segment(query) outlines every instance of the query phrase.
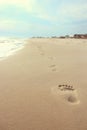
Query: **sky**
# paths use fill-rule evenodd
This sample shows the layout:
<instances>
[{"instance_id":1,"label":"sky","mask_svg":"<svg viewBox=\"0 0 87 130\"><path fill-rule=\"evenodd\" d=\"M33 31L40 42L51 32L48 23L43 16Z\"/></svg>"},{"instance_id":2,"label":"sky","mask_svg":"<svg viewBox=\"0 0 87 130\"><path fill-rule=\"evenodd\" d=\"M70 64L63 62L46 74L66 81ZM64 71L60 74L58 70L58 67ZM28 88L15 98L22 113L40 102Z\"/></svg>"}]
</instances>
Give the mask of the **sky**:
<instances>
[{"instance_id":1,"label":"sky","mask_svg":"<svg viewBox=\"0 0 87 130\"><path fill-rule=\"evenodd\" d=\"M71 35L79 33L81 34L86 33L87 35L87 0L0 0L0 36L6 36L25 37L40 36L44 36L48 37L50 36L54 36Z\"/></svg>"}]
</instances>

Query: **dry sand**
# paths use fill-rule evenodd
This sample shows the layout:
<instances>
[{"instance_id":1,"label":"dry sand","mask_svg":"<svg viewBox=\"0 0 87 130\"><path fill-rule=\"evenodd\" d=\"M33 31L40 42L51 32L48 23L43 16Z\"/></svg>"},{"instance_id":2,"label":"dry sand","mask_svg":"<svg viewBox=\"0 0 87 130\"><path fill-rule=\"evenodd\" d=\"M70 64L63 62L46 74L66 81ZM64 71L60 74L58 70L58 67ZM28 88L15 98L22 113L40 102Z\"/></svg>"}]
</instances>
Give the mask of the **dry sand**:
<instances>
[{"instance_id":1,"label":"dry sand","mask_svg":"<svg viewBox=\"0 0 87 130\"><path fill-rule=\"evenodd\" d=\"M87 130L87 40L71 39L29 39L29 40L24 49L23 49L12 56L9 56L6 60L0 61L0 130ZM73 86L74 90L68 89L67 87ZM62 84L62 87L58 86Z\"/></svg>"}]
</instances>

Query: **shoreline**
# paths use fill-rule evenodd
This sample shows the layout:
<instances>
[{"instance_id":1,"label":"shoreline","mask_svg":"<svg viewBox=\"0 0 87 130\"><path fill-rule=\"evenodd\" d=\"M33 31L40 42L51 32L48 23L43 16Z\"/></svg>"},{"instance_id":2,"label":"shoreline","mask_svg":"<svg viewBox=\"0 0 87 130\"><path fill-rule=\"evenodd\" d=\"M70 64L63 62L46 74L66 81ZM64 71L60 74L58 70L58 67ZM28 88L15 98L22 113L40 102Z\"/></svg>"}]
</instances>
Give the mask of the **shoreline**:
<instances>
[{"instance_id":1,"label":"shoreline","mask_svg":"<svg viewBox=\"0 0 87 130\"><path fill-rule=\"evenodd\" d=\"M87 53L87 40L84 44L84 40L75 40L65 39L61 40L49 39L30 39L26 43L23 49L18 51L16 54L10 56L4 60L0 61L0 128L8 130L17 130L15 129L22 130L47 130L59 130L57 129L66 130L82 130L82 128L85 130L87 129L87 115L86 111L87 107L87 102L86 100L87 96L86 91L87 93L87 61L86 57ZM71 91L70 89L65 88L66 85L74 87L75 91ZM64 91L62 91L57 87L61 84L63 88L64 87Z\"/></svg>"},{"instance_id":2,"label":"shoreline","mask_svg":"<svg viewBox=\"0 0 87 130\"><path fill-rule=\"evenodd\" d=\"M0 55L0 61L5 60L11 56L14 55L20 51L26 46L27 43L27 39L23 41L23 43L21 43L21 46L15 44L19 44L19 43L15 43L13 42L13 46L17 46L17 47L13 47L13 48L11 48L10 50L7 50L8 49L6 44L9 44L8 46L10 46L11 43L9 43L9 42L11 42L10 40L13 40L9 38L10 39L8 43L5 43L5 44L2 49L4 48L4 51L6 49L6 51L8 51L8 52L3 52L8 54L5 54L5 55L3 54L3 56L1 56L2 54ZM3 40L4 41L4 39ZM5 42L7 42L5 41ZM20 39L21 40L21 39ZM17 41L18 42L18 41ZM3 43L4 44L4 43Z\"/></svg>"}]
</instances>

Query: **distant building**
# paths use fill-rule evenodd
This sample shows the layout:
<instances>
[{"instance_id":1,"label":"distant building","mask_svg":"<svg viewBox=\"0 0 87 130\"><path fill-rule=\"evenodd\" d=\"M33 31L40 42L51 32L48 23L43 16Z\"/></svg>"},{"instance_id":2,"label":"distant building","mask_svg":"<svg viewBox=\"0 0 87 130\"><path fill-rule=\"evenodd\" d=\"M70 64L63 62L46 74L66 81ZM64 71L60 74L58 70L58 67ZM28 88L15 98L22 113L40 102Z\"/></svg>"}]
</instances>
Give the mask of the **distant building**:
<instances>
[{"instance_id":1,"label":"distant building","mask_svg":"<svg viewBox=\"0 0 87 130\"><path fill-rule=\"evenodd\" d=\"M61 36L58 38L63 38L61 39L67 38L65 36Z\"/></svg>"},{"instance_id":2,"label":"distant building","mask_svg":"<svg viewBox=\"0 0 87 130\"><path fill-rule=\"evenodd\" d=\"M66 38L70 38L70 36L68 35L64 35L66 36L60 36L59 38L65 39Z\"/></svg>"},{"instance_id":3,"label":"distant building","mask_svg":"<svg viewBox=\"0 0 87 130\"><path fill-rule=\"evenodd\" d=\"M74 37L75 38L87 39L87 34L75 34Z\"/></svg>"}]
</instances>

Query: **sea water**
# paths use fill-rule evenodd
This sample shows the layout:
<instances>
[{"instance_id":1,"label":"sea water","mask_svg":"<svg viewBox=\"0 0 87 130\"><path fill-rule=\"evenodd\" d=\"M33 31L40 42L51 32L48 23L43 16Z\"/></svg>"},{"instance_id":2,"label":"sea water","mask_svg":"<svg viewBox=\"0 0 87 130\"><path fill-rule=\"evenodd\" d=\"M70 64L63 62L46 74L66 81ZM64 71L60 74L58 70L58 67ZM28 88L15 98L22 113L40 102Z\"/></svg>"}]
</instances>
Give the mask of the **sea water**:
<instances>
[{"instance_id":1,"label":"sea water","mask_svg":"<svg viewBox=\"0 0 87 130\"><path fill-rule=\"evenodd\" d=\"M13 54L17 51L23 48L25 43L26 39L12 38L0 38L0 60L2 60L9 56Z\"/></svg>"}]
</instances>

